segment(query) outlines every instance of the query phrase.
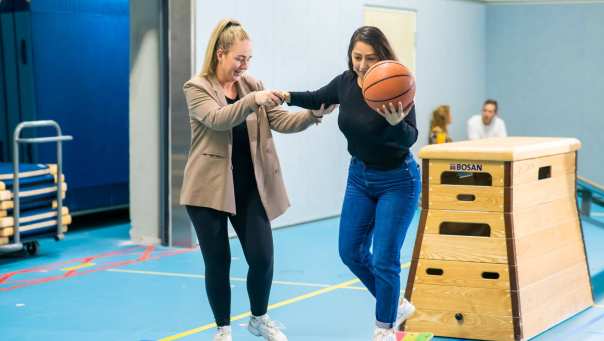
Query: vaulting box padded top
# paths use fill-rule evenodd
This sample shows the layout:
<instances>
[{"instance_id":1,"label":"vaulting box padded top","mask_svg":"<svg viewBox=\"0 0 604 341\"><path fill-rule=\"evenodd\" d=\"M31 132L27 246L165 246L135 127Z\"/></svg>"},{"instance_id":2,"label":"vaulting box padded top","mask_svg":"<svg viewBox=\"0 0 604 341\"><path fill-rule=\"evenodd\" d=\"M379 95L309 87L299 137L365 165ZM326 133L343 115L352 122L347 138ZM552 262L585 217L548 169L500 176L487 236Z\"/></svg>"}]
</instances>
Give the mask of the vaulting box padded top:
<instances>
[{"instance_id":1,"label":"vaulting box padded top","mask_svg":"<svg viewBox=\"0 0 604 341\"><path fill-rule=\"evenodd\" d=\"M565 153L572 152L580 149L581 145L580 140L572 138L528 137L508 137L504 138L493 138L469 141L429 145L422 148L419 155L422 159L458 159L473 160L496 161L515 161Z\"/></svg>"}]
</instances>

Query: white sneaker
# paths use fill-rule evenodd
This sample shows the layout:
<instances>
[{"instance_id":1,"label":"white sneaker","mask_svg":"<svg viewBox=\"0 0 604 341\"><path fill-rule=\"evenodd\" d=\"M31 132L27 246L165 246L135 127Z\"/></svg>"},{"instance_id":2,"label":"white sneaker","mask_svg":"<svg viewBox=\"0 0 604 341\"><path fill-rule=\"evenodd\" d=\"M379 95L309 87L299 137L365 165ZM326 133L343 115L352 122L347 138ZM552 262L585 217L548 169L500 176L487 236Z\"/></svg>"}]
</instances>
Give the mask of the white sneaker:
<instances>
[{"instance_id":1,"label":"white sneaker","mask_svg":"<svg viewBox=\"0 0 604 341\"><path fill-rule=\"evenodd\" d=\"M269 341L286 341L288 340L281 330L282 326L279 326L277 322L273 320L266 314L259 317L252 316L248 324L248 329L250 333L256 336L260 336Z\"/></svg>"},{"instance_id":2,"label":"white sneaker","mask_svg":"<svg viewBox=\"0 0 604 341\"><path fill-rule=\"evenodd\" d=\"M392 328L387 329L378 327L375 327L373 338L373 341L396 341L396 334L394 329Z\"/></svg>"},{"instance_id":3,"label":"white sneaker","mask_svg":"<svg viewBox=\"0 0 604 341\"><path fill-rule=\"evenodd\" d=\"M396 320L394 326L397 330L399 326L415 313L415 306L403 297L400 301L400 303L398 307Z\"/></svg>"},{"instance_id":4,"label":"white sneaker","mask_svg":"<svg viewBox=\"0 0 604 341\"><path fill-rule=\"evenodd\" d=\"M230 326L224 326L222 327L218 327L216 334L214 336L213 341L232 341L231 330Z\"/></svg>"}]
</instances>

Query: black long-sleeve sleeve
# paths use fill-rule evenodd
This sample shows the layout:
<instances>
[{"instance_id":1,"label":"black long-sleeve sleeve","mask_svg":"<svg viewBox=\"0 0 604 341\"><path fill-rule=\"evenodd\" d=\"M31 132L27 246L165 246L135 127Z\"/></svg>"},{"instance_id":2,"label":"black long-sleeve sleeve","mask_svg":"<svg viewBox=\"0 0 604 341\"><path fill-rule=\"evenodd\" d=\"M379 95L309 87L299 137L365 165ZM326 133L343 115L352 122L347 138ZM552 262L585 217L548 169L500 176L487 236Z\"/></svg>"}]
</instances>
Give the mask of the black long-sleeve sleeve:
<instances>
[{"instance_id":1,"label":"black long-sleeve sleeve","mask_svg":"<svg viewBox=\"0 0 604 341\"><path fill-rule=\"evenodd\" d=\"M340 104L339 110L338 123L340 129L346 137L348 144L348 149L351 155L360 159L370 166L382 169L389 169L397 167L402 163L410 148L417 141L418 133L416 126L415 107L413 107L408 116L397 125L392 126L378 113L369 107L362 96L362 92L357 83L357 75L352 71L346 71L321 88L315 91L295 92L290 92L290 104L310 109L319 109L321 105Z\"/></svg>"},{"instance_id":2,"label":"black long-sleeve sleeve","mask_svg":"<svg viewBox=\"0 0 604 341\"><path fill-rule=\"evenodd\" d=\"M340 104L338 94L339 83L342 75L339 75L326 85L323 87L315 91L295 92L290 92L290 104L302 107L308 109L319 109L323 103L327 106L334 104Z\"/></svg>"}]
</instances>

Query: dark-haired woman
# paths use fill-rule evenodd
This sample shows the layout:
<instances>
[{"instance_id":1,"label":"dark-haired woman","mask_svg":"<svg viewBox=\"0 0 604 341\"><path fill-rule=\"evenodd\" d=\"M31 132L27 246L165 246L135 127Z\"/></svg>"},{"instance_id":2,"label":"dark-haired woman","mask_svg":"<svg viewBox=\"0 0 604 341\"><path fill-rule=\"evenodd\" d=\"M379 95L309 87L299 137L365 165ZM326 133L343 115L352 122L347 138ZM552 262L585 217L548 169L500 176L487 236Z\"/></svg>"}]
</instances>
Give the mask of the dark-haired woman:
<instances>
[{"instance_id":1,"label":"dark-haired woman","mask_svg":"<svg viewBox=\"0 0 604 341\"><path fill-rule=\"evenodd\" d=\"M406 233L416 211L420 187L419 169L409 148L417 141L417 134L414 104L405 112L401 103L390 103L377 113L364 102L361 90L362 80L369 67L382 60L396 60L395 54L383 33L376 27L364 26L355 31L350 41L348 52L348 70L337 76L329 83L316 91L298 92L281 92L280 96L290 104L310 109L319 109L323 105L340 104L338 124L348 143L348 150L352 157L350 164L346 190L341 215L339 235L339 252L342 260L362 282L376 299L374 341L396 341L395 328L415 311L415 307L404 298L400 300L400 253Z\"/></svg>"}]
</instances>

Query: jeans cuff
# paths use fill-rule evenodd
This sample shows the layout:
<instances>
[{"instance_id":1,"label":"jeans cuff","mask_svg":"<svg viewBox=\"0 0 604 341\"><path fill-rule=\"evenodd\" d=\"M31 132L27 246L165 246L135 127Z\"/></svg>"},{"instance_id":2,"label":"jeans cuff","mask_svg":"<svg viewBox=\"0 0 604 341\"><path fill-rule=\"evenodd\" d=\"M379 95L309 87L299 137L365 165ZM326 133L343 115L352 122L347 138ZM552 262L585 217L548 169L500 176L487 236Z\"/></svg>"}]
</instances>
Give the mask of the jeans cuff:
<instances>
[{"instance_id":1,"label":"jeans cuff","mask_svg":"<svg viewBox=\"0 0 604 341\"><path fill-rule=\"evenodd\" d=\"M387 329L389 329L393 328L393 323L389 323L381 322L376 320L376 326L380 328Z\"/></svg>"}]
</instances>

